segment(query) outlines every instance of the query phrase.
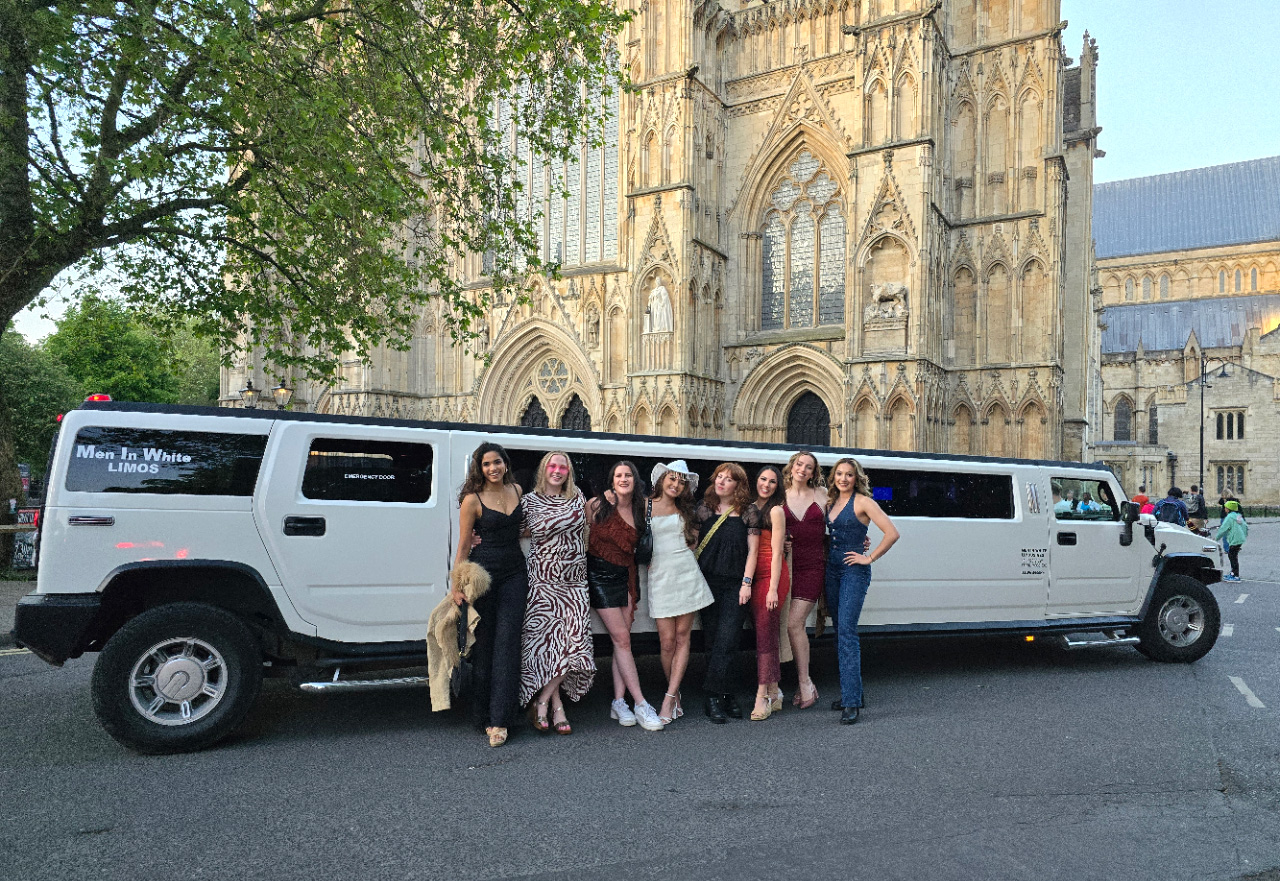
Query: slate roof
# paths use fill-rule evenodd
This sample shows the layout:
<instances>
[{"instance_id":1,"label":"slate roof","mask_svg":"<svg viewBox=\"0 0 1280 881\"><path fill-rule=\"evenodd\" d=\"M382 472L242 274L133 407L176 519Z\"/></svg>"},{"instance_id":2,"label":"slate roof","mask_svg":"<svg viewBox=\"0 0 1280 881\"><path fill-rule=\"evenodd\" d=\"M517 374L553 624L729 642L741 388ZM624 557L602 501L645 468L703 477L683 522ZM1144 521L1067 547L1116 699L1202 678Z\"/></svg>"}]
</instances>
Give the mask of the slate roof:
<instances>
[{"instance_id":1,"label":"slate roof","mask_svg":"<svg viewBox=\"0 0 1280 881\"><path fill-rule=\"evenodd\" d=\"M1241 345L1250 326L1270 329L1280 325L1280 294L1257 295L1112 306L1103 309L1102 321L1106 326L1102 333L1101 347L1103 354L1117 354L1136 351L1140 339L1145 351L1182 350L1193 328L1202 349Z\"/></svg>"},{"instance_id":2,"label":"slate roof","mask_svg":"<svg viewBox=\"0 0 1280 881\"><path fill-rule=\"evenodd\" d=\"M1100 184L1094 186L1093 225L1096 253L1098 259L1189 249L1280 240L1280 156Z\"/></svg>"}]
</instances>

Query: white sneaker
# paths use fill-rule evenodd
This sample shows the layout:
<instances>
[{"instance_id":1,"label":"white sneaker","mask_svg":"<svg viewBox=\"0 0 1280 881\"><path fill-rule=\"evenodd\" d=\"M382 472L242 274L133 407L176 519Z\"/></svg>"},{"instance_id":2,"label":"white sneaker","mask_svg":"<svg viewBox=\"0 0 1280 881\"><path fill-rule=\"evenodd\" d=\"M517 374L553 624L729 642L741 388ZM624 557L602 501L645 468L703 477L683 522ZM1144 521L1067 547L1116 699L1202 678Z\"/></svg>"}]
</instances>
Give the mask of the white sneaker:
<instances>
[{"instance_id":1,"label":"white sneaker","mask_svg":"<svg viewBox=\"0 0 1280 881\"><path fill-rule=\"evenodd\" d=\"M637 724L637 716L628 706L624 698L619 698L612 701L610 715L611 719L618 721L623 727L630 727Z\"/></svg>"},{"instance_id":2,"label":"white sneaker","mask_svg":"<svg viewBox=\"0 0 1280 881\"><path fill-rule=\"evenodd\" d=\"M660 719L656 710L647 702L642 702L635 705L634 716L638 721L640 726L647 731L662 731L665 727Z\"/></svg>"}]
</instances>

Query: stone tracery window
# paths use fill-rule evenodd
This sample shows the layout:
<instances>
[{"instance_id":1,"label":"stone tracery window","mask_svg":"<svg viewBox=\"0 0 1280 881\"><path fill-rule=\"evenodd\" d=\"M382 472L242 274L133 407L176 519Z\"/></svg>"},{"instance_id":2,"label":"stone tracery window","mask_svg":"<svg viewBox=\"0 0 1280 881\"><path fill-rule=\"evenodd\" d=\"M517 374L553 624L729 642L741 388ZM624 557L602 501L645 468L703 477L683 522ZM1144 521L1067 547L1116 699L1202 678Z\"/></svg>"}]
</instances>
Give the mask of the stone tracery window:
<instances>
[{"instance_id":1,"label":"stone tracery window","mask_svg":"<svg viewBox=\"0 0 1280 881\"><path fill-rule=\"evenodd\" d=\"M844 319L846 224L840 203L839 186L816 157L806 150L801 152L790 164L770 194L763 223L761 329L769 330L841 323Z\"/></svg>"}]
</instances>

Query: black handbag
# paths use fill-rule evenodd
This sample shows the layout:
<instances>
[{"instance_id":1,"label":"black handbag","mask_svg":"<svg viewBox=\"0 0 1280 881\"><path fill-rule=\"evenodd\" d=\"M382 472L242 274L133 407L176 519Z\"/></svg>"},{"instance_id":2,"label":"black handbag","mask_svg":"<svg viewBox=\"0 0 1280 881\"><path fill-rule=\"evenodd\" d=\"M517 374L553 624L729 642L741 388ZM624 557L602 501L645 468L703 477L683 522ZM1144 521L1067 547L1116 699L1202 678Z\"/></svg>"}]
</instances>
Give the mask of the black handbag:
<instances>
[{"instance_id":1,"label":"black handbag","mask_svg":"<svg viewBox=\"0 0 1280 881\"><path fill-rule=\"evenodd\" d=\"M651 500L646 500L646 512L644 528L638 537L634 552L636 563L642 565L647 565L651 562L653 554L653 536L651 528L651 510L652 504Z\"/></svg>"},{"instance_id":2,"label":"black handbag","mask_svg":"<svg viewBox=\"0 0 1280 881\"><path fill-rule=\"evenodd\" d=\"M459 655L457 663L451 672L450 683L450 692L454 700L461 700L471 691L473 675L473 661L468 657L467 640L469 634L468 613L468 605L464 602L459 608L461 613L459 617L457 638Z\"/></svg>"}]
</instances>

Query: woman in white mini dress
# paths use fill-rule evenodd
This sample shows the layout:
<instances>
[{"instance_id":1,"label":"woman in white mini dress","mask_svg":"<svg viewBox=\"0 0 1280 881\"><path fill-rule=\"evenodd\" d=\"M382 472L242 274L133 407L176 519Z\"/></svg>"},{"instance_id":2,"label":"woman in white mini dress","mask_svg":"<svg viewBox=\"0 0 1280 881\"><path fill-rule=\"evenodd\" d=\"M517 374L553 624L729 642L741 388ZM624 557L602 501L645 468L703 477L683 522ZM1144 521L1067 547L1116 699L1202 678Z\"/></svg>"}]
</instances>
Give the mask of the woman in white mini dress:
<instances>
[{"instance_id":1,"label":"woman in white mini dress","mask_svg":"<svg viewBox=\"0 0 1280 881\"><path fill-rule=\"evenodd\" d=\"M699 478L682 459L665 465L660 463L652 471L651 526L653 537L653 556L648 568L648 600L650 616L655 620L660 640L661 660L667 679L667 686L659 717L665 725L683 715L679 689L689 661L691 632L694 615L715 600L691 550L697 539L694 493Z\"/></svg>"}]
</instances>

